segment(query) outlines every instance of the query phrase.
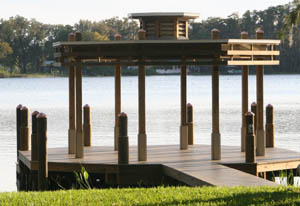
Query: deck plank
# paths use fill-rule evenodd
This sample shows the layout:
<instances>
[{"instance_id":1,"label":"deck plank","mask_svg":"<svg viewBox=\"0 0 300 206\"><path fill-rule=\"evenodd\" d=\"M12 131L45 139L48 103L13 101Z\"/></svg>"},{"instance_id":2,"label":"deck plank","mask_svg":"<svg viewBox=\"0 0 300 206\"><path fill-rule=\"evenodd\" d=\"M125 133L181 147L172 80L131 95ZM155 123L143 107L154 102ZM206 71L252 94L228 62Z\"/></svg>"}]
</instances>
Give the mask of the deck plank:
<instances>
[{"instance_id":1,"label":"deck plank","mask_svg":"<svg viewBox=\"0 0 300 206\"><path fill-rule=\"evenodd\" d=\"M129 165L159 165L163 165L163 170L165 174L174 178L179 179L189 185L194 186L208 185L223 186L235 186L240 185L247 186L270 185L277 185L274 183L263 179L229 167L225 166L227 164L245 164L245 154L241 152L239 147L235 146L222 146L222 159L219 161L212 161L210 153L211 149L209 145L190 145L188 150L179 150L179 145L150 145L148 148L148 161L137 161L137 146L130 146ZM67 148L48 148L49 171L71 171L83 165L94 172L102 172L107 170L118 173L118 154L113 147L105 146L84 147L85 157L76 159L74 155L69 155ZM265 157L257 157L257 167L258 171L271 171L277 169L289 169L296 168L300 163L300 153L278 148L267 148ZM29 167L34 170L37 168L36 162L31 162L31 151L20 151L20 159Z\"/></svg>"}]
</instances>

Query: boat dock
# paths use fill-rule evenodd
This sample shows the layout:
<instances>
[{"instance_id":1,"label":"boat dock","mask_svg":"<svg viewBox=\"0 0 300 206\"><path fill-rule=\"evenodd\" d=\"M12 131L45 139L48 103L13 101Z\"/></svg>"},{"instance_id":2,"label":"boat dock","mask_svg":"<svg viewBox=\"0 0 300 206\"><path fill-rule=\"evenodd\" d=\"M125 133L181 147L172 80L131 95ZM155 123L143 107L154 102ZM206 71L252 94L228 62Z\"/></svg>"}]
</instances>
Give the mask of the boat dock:
<instances>
[{"instance_id":1,"label":"boat dock","mask_svg":"<svg viewBox=\"0 0 300 206\"><path fill-rule=\"evenodd\" d=\"M148 147L148 161L137 161L137 146L130 147L129 164L118 164L118 151L114 151L112 147L98 146L88 147L84 147L85 157L81 159L77 158L73 155L68 154L68 148L48 148L48 168L49 172L67 172L80 171L82 165L90 173L102 173L105 177L105 184L115 184L123 186L129 185L140 182L155 181L157 175L162 174L190 186L265 186L277 186L274 182L257 176L283 170L294 170L300 163L300 153L278 148L267 148L265 157L257 157L257 162L250 164L245 162L245 153L240 152L240 147L234 146L222 146L222 160L212 161L210 153L211 147L208 145L191 145L188 150L180 150L178 145L152 145ZM19 154L19 160L31 171L35 171L39 168L37 162L31 161L31 151L21 151ZM270 175L265 175L266 178Z\"/></svg>"}]
</instances>

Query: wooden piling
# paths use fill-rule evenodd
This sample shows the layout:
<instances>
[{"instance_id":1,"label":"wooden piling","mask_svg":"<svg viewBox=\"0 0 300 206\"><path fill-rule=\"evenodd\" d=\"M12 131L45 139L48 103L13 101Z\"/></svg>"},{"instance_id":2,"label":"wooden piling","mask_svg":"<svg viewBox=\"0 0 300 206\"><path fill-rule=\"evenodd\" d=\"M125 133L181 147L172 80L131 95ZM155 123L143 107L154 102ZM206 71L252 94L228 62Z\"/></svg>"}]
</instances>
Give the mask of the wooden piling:
<instances>
[{"instance_id":1,"label":"wooden piling","mask_svg":"<svg viewBox=\"0 0 300 206\"><path fill-rule=\"evenodd\" d=\"M20 150L23 151L28 151L29 149L29 144L30 140L29 135L29 109L27 107L23 106L21 109L21 116L20 133Z\"/></svg>"},{"instance_id":2,"label":"wooden piling","mask_svg":"<svg viewBox=\"0 0 300 206\"><path fill-rule=\"evenodd\" d=\"M16 135L17 139L16 137L17 141L17 157L19 156L18 153L18 152L20 149L20 135L21 119L21 108L23 107L22 104L19 104L16 108Z\"/></svg>"},{"instance_id":3,"label":"wooden piling","mask_svg":"<svg viewBox=\"0 0 300 206\"><path fill-rule=\"evenodd\" d=\"M245 152L245 147L246 129L245 115L248 111L248 80L249 70L248 66L242 66L242 118L241 137L241 152ZM241 38L244 39L248 39L248 33L246 32L242 32L241 34Z\"/></svg>"},{"instance_id":4,"label":"wooden piling","mask_svg":"<svg viewBox=\"0 0 300 206\"><path fill-rule=\"evenodd\" d=\"M255 141L254 124L254 114L251 112L249 112L245 114L246 130L246 146L245 151L246 149L245 159L246 163L255 163L256 161L256 146Z\"/></svg>"},{"instance_id":5,"label":"wooden piling","mask_svg":"<svg viewBox=\"0 0 300 206\"><path fill-rule=\"evenodd\" d=\"M31 161L34 162L38 162L38 147L37 130L37 116L39 113L38 111L34 111L32 114L32 122L31 143ZM31 181L31 190L37 190L38 188L38 172L34 170L33 169L30 173Z\"/></svg>"},{"instance_id":6,"label":"wooden piling","mask_svg":"<svg viewBox=\"0 0 300 206\"><path fill-rule=\"evenodd\" d=\"M256 85L257 93L257 126L256 137L257 143L256 141L257 146L256 153L257 151L257 156L264 156L265 154L265 140L264 121L264 100L263 96L264 90L263 84L264 66L260 65L256 67L256 79L257 87ZM263 39L264 32L260 29L256 31L257 40L258 39Z\"/></svg>"},{"instance_id":7,"label":"wooden piling","mask_svg":"<svg viewBox=\"0 0 300 206\"><path fill-rule=\"evenodd\" d=\"M34 111L32 114L32 125L31 142L31 160L33 161L37 161L38 159L38 148L37 131L37 116L39 113L38 111Z\"/></svg>"},{"instance_id":8,"label":"wooden piling","mask_svg":"<svg viewBox=\"0 0 300 206\"><path fill-rule=\"evenodd\" d=\"M257 106L256 102L253 102L251 105L251 111L254 115L254 131L256 135L257 125Z\"/></svg>"},{"instance_id":9,"label":"wooden piling","mask_svg":"<svg viewBox=\"0 0 300 206\"><path fill-rule=\"evenodd\" d=\"M76 129L76 123L75 104L76 106L75 99L75 73L75 69L74 65L70 65L72 66L69 66L69 122L68 141L68 150L69 154L74 154L75 152L75 147ZM74 33L70 33L68 39L70 42L75 41L75 35ZM70 58L69 60L70 64L72 62L74 63L72 58Z\"/></svg>"},{"instance_id":10,"label":"wooden piling","mask_svg":"<svg viewBox=\"0 0 300 206\"><path fill-rule=\"evenodd\" d=\"M212 160L220 160L221 158L221 137L219 129L219 67L215 65L214 65L210 68L212 68L212 126L211 143L212 151L211 149ZM219 39L219 30L215 29L214 28L211 32L212 39L215 40Z\"/></svg>"},{"instance_id":11,"label":"wooden piling","mask_svg":"<svg viewBox=\"0 0 300 206\"><path fill-rule=\"evenodd\" d=\"M274 117L273 106L270 104L269 103L266 107L266 123L265 127L266 135L266 147L269 148L273 148L275 144L275 140L274 123Z\"/></svg>"},{"instance_id":12,"label":"wooden piling","mask_svg":"<svg viewBox=\"0 0 300 206\"><path fill-rule=\"evenodd\" d=\"M194 131L193 114L193 108L192 104L188 103L187 106L187 116L188 132L188 143L189 145L193 145L194 143Z\"/></svg>"},{"instance_id":13,"label":"wooden piling","mask_svg":"<svg viewBox=\"0 0 300 206\"><path fill-rule=\"evenodd\" d=\"M21 119L21 108L23 107L20 103L16 108L16 131L17 149L17 156L16 173L16 177L17 187L18 191L23 189L22 186L22 173L21 175L22 165L20 163L19 159L20 141L20 135Z\"/></svg>"},{"instance_id":14,"label":"wooden piling","mask_svg":"<svg viewBox=\"0 0 300 206\"><path fill-rule=\"evenodd\" d=\"M121 110L121 65L119 64L115 66L115 104L115 119L114 138L114 149L115 151L118 150L119 125L118 116L120 114ZM121 40L121 36L120 34L116 34L114 37L116 41L117 41Z\"/></svg>"},{"instance_id":15,"label":"wooden piling","mask_svg":"<svg viewBox=\"0 0 300 206\"><path fill-rule=\"evenodd\" d=\"M145 102L146 104L145 93L145 66L141 63L143 63L143 59L140 59L140 63L138 67L138 103L139 101L138 108L139 123L138 144L138 161L146 161L147 159L147 145L146 124L146 107ZM139 40L145 40L146 36L146 31L141 29L140 29L138 33L139 35Z\"/></svg>"},{"instance_id":16,"label":"wooden piling","mask_svg":"<svg viewBox=\"0 0 300 206\"><path fill-rule=\"evenodd\" d=\"M78 158L83 158L84 156L84 143L83 134L82 115L82 63L80 58L77 58L76 61L76 152L75 157ZM75 39L76 41L80 41L82 40L82 36L80 32L76 32L75 35Z\"/></svg>"},{"instance_id":17,"label":"wooden piling","mask_svg":"<svg viewBox=\"0 0 300 206\"><path fill-rule=\"evenodd\" d=\"M39 113L37 116L37 132L38 146L39 144L38 151L39 151L38 156L38 189L41 191L47 190L48 184L48 159L47 140L47 116L43 113Z\"/></svg>"},{"instance_id":18,"label":"wooden piling","mask_svg":"<svg viewBox=\"0 0 300 206\"><path fill-rule=\"evenodd\" d=\"M122 112L122 113L119 114L119 135L118 142L119 140L118 147L119 145L118 152L118 163L121 164L128 164L129 162L129 151L128 132L128 119L127 114Z\"/></svg>"},{"instance_id":19,"label":"wooden piling","mask_svg":"<svg viewBox=\"0 0 300 206\"><path fill-rule=\"evenodd\" d=\"M84 121L83 125L84 135L84 146L91 146L92 131L91 128L91 117L90 106L87 104L86 104L83 109L84 111Z\"/></svg>"},{"instance_id":20,"label":"wooden piling","mask_svg":"<svg viewBox=\"0 0 300 206\"><path fill-rule=\"evenodd\" d=\"M180 85L180 91L181 114L180 136L180 148L181 150L185 150L188 149L188 134L187 115L187 74L187 70L186 65L184 62L181 66Z\"/></svg>"}]
</instances>

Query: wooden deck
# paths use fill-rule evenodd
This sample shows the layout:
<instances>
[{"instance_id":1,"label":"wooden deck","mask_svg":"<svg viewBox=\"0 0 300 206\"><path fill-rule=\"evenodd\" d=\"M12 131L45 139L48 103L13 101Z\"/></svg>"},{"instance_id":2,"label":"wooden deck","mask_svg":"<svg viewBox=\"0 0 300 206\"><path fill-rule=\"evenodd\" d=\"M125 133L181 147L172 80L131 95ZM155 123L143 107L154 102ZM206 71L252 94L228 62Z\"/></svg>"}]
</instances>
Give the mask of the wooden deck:
<instances>
[{"instance_id":1,"label":"wooden deck","mask_svg":"<svg viewBox=\"0 0 300 206\"><path fill-rule=\"evenodd\" d=\"M118 165L118 153L114 151L112 147L99 146L87 147L84 148L85 156L83 159L75 159L74 155L69 155L67 148L49 148L48 153L49 171L70 172L77 170L82 166L86 167L87 171L92 172L121 174L127 169L140 167L148 168L151 166L161 166L164 175L171 177L191 186L213 185L218 186L232 186L241 185L246 186L277 185L272 182L233 168L237 168L256 175L261 172L276 171L276 170L295 169L300 163L300 153L278 148L267 148L265 157L257 157L257 164L244 164L245 160L244 153L240 153L240 147L230 146L222 146L222 161L211 161L211 147L208 145L197 145L189 146L189 150L179 150L179 145L158 145L158 146L148 146L148 162L137 162L137 146L130 146L130 161L129 165ZM31 170L36 170L37 166L36 162L31 162L30 151L21 151L19 159Z\"/></svg>"}]
</instances>

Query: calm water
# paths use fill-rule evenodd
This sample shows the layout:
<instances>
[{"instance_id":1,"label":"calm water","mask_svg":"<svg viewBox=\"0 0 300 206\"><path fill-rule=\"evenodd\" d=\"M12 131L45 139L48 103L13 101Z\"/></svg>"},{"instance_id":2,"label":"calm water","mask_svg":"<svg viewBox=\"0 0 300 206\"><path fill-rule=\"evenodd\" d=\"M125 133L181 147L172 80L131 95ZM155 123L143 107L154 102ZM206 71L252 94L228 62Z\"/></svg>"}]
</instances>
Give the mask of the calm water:
<instances>
[{"instance_id":1,"label":"calm water","mask_svg":"<svg viewBox=\"0 0 300 206\"><path fill-rule=\"evenodd\" d=\"M16 190L15 181L16 144L15 125L15 108L20 103L29 107L31 111L37 110L48 114L48 147L67 147L68 121L68 78L43 78L41 79L0 79L0 184L0 191L7 191ZM179 140L180 108L180 81L179 76L152 76L146 78L147 135L149 144L178 144ZM269 103L273 104L275 112L276 146L299 151L300 147L300 75L274 75L265 77L265 105ZM83 104L91 105L93 129L93 145L113 145L114 109L114 81L113 77L83 78ZM237 76L220 76L220 127L223 145L240 145L241 105L241 77ZM199 144L210 144L211 122L211 76L188 76L188 102L192 103L194 107L195 141ZM129 119L129 140L131 145L137 145L137 77L122 77L122 111L128 113ZM256 100L255 76L249 76L249 103Z\"/></svg>"}]
</instances>

